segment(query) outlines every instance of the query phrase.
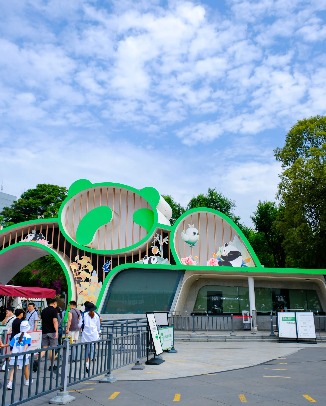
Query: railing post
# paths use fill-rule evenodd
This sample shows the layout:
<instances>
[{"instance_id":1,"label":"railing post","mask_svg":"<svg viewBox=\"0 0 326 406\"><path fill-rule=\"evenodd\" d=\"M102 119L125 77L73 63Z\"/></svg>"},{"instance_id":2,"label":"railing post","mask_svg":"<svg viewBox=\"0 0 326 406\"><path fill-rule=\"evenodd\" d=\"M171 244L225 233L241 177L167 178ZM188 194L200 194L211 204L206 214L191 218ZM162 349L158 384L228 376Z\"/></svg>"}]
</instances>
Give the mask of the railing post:
<instances>
[{"instance_id":1,"label":"railing post","mask_svg":"<svg viewBox=\"0 0 326 406\"><path fill-rule=\"evenodd\" d=\"M195 332L195 316L196 315L192 314L192 332Z\"/></svg>"},{"instance_id":2,"label":"railing post","mask_svg":"<svg viewBox=\"0 0 326 406\"><path fill-rule=\"evenodd\" d=\"M231 314L231 331L230 335L233 336L235 335L234 330L234 316L235 315Z\"/></svg>"},{"instance_id":3,"label":"railing post","mask_svg":"<svg viewBox=\"0 0 326 406\"><path fill-rule=\"evenodd\" d=\"M71 402L76 399L67 392L68 375L68 371L69 351L69 339L65 339L63 343L63 350L61 370L61 384L62 388L61 388L60 392L57 392L57 395L48 402L51 404L58 404L63 405Z\"/></svg>"},{"instance_id":4,"label":"railing post","mask_svg":"<svg viewBox=\"0 0 326 406\"><path fill-rule=\"evenodd\" d=\"M98 381L101 383L112 383L116 381L117 379L112 375L111 370L112 349L113 343L113 337L111 334L108 336L107 343L107 368L107 372L104 377L104 378Z\"/></svg>"},{"instance_id":5,"label":"railing post","mask_svg":"<svg viewBox=\"0 0 326 406\"><path fill-rule=\"evenodd\" d=\"M136 344L137 358L135 364L131 369L134 370L142 370L145 368L141 363L140 361L141 357L141 330L139 330L137 331L136 340Z\"/></svg>"},{"instance_id":6,"label":"railing post","mask_svg":"<svg viewBox=\"0 0 326 406\"><path fill-rule=\"evenodd\" d=\"M271 329L270 336L275 336L273 324L273 314L271 310L270 319L271 325Z\"/></svg>"}]
</instances>

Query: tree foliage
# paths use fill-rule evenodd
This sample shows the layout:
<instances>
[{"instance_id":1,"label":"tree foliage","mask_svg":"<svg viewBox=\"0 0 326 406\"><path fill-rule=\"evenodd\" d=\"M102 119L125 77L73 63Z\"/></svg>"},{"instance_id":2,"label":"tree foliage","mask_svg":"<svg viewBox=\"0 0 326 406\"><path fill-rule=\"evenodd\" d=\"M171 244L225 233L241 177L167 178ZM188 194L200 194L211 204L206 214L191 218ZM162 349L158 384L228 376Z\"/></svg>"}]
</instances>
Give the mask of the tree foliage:
<instances>
[{"instance_id":1,"label":"tree foliage","mask_svg":"<svg viewBox=\"0 0 326 406\"><path fill-rule=\"evenodd\" d=\"M279 227L285 236L284 246L286 253L286 265L291 266L296 266L314 268L326 268L326 139L326 117L317 116L311 118L298 121L287 134L284 148L275 149L276 159L282 163L281 181L279 185L279 198L284 209Z\"/></svg>"},{"instance_id":2,"label":"tree foliage","mask_svg":"<svg viewBox=\"0 0 326 406\"><path fill-rule=\"evenodd\" d=\"M18 273L14 277L11 282L15 285L24 286L35 286L48 287L56 290L57 293L67 292L67 282L63 271L61 267L58 263L53 256L49 255L40 258L36 260L29 264L25 267Z\"/></svg>"},{"instance_id":3,"label":"tree foliage","mask_svg":"<svg viewBox=\"0 0 326 406\"><path fill-rule=\"evenodd\" d=\"M4 225L7 226L21 222L41 218L50 218L57 217L58 211L62 202L67 195L67 188L49 184L38 184L35 189L30 189L23 193L20 198L9 207L5 207L1 213Z\"/></svg>"},{"instance_id":4,"label":"tree foliage","mask_svg":"<svg viewBox=\"0 0 326 406\"><path fill-rule=\"evenodd\" d=\"M234 220L232 221L239 222L239 217L234 216L233 210L235 207L235 203L231 200L222 195L221 193L217 192L215 188L209 188L207 194L200 194L195 197L191 199L187 206L187 210L199 207L205 207L213 209L221 212Z\"/></svg>"},{"instance_id":5,"label":"tree foliage","mask_svg":"<svg viewBox=\"0 0 326 406\"><path fill-rule=\"evenodd\" d=\"M281 232L278 224L281 219L282 209L277 207L276 203L267 201L263 202L259 202L256 210L251 218L255 226L256 233L251 236L252 240L251 242L254 249L261 262L266 266L271 267L285 267L285 253L283 247L283 243L284 237Z\"/></svg>"},{"instance_id":6,"label":"tree foliage","mask_svg":"<svg viewBox=\"0 0 326 406\"><path fill-rule=\"evenodd\" d=\"M185 208L183 207L172 198L172 196L168 195L164 195L162 196L170 206L172 209L172 217L170 220L171 225L173 225L178 218L185 212Z\"/></svg>"}]
</instances>

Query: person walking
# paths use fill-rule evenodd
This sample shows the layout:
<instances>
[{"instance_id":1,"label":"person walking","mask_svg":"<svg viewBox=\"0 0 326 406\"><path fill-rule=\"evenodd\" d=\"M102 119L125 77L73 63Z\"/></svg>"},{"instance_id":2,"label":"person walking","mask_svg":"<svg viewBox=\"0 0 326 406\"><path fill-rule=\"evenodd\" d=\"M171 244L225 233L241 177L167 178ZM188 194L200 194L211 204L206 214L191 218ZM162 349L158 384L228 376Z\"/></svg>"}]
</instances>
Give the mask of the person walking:
<instances>
[{"instance_id":1,"label":"person walking","mask_svg":"<svg viewBox=\"0 0 326 406\"><path fill-rule=\"evenodd\" d=\"M24 312L22 309L16 309L14 313L15 314L15 318L13 321L11 329L11 335L10 340L17 334L20 332L20 325L24 318L25 313Z\"/></svg>"},{"instance_id":2,"label":"person walking","mask_svg":"<svg viewBox=\"0 0 326 406\"><path fill-rule=\"evenodd\" d=\"M20 325L20 333L16 334L10 341L9 344L12 349L12 354L21 354L26 351L31 344L31 336L27 333L30 327L28 322L25 320L23 320ZM25 385L29 386L30 382L29 377L29 359L30 355L28 353L25 357L24 373L25 379ZM13 379L15 368L10 371L9 380L7 386L7 390L12 390ZM16 367L16 371L22 368L24 359L24 355L19 355L17 361ZM10 357L9 365L15 366L15 356ZM32 379L31 383L34 381Z\"/></svg>"},{"instance_id":3,"label":"person walking","mask_svg":"<svg viewBox=\"0 0 326 406\"><path fill-rule=\"evenodd\" d=\"M30 326L30 332L38 330L37 329L38 322L39 320L39 316L37 310L35 306L35 303L31 302L28 304L26 315L26 319L28 322Z\"/></svg>"},{"instance_id":4,"label":"person walking","mask_svg":"<svg viewBox=\"0 0 326 406\"><path fill-rule=\"evenodd\" d=\"M15 318L15 316L13 312L15 310L11 307L7 307L6 310L6 316L4 320L2 321L2 325L4 325L8 330L9 333L12 326L12 324Z\"/></svg>"},{"instance_id":5,"label":"person walking","mask_svg":"<svg viewBox=\"0 0 326 406\"><path fill-rule=\"evenodd\" d=\"M85 306L87 310L83 313L79 324L82 329L82 333L81 342L88 343L99 340L101 331L100 328L100 319L99 315L95 312L96 306L92 303L88 301L88 307ZM94 344L90 344L87 346L86 357L86 372L89 373L90 364L90 360L94 358Z\"/></svg>"},{"instance_id":6,"label":"person walking","mask_svg":"<svg viewBox=\"0 0 326 406\"><path fill-rule=\"evenodd\" d=\"M69 314L68 312L68 317L66 329L66 335L70 335L73 343L77 342L79 338L80 328L78 327L79 321L81 314L80 310L77 309L77 305L76 301L70 301L69 303L70 307Z\"/></svg>"},{"instance_id":7,"label":"person walking","mask_svg":"<svg viewBox=\"0 0 326 406\"><path fill-rule=\"evenodd\" d=\"M58 345L58 319L57 304L57 300L53 298L48 300L48 307L42 310L41 316L42 326L42 348L55 347ZM33 366L33 371L36 372L38 368L38 361L34 359ZM51 366L55 358L52 351L49 352L49 357L51 361ZM40 358L44 357L44 352L40 352ZM53 370L57 369L57 365L53 365ZM50 365L49 370L52 369Z\"/></svg>"}]
</instances>

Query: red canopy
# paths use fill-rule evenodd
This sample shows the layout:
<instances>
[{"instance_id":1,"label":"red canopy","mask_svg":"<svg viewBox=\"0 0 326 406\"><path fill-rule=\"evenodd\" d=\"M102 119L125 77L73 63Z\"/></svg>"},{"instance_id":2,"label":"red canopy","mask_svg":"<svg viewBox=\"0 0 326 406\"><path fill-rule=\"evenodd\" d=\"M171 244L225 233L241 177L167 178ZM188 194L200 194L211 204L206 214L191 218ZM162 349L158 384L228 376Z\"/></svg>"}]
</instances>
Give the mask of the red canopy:
<instances>
[{"instance_id":1,"label":"red canopy","mask_svg":"<svg viewBox=\"0 0 326 406\"><path fill-rule=\"evenodd\" d=\"M56 292L54 289L37 287L25 287L9 285L0 285L0 295L16 297L31 298L53 298L56 296Z\"/></svg>"}]
</instances>

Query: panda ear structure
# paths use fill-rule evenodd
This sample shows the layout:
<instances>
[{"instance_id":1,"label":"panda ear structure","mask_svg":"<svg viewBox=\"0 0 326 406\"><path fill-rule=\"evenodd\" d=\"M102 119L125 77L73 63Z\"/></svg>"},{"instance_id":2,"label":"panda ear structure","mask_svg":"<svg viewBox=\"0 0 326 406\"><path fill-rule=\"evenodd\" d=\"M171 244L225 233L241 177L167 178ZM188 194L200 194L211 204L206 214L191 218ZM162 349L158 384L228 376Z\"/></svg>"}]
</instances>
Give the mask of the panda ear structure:
<instances>
[{"instance_id":1,"label":"panda ear structure","mask_svg":"<svg viewBox=\"0 0 326 406\"><path fill-rule=\"evenodd\" d=\"M148 233L152 227L154 223L154 213L152 210L145 208L141 208L137 210L136 210L133 215L133 221L137 224L144 228Z\"/></svg>"}]
</instances>

